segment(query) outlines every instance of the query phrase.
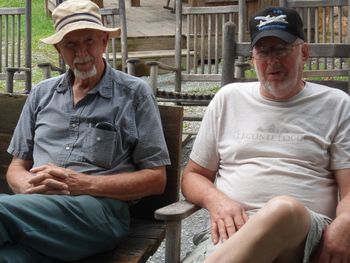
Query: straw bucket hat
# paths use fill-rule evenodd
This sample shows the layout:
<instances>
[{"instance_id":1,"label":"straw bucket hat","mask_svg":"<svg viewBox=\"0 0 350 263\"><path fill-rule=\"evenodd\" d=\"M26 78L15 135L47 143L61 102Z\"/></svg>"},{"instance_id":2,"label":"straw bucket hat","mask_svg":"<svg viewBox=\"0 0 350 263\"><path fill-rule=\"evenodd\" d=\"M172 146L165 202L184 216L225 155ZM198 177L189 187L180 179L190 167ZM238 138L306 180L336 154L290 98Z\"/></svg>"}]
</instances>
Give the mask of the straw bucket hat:
<instances>
[{"instance_id":1,"label":"straw bucket hat","mask_svg":"<svg viewBox=\"0 0 350 263\"><path fill-rule=\"evenodd\" d=\"M104 26L103 27L101 15L99 9L97 5L91 1L87 0L67 0L55 8L52 14L53 20L56 33L48 37L40 40L47 44L56 44L60 42L64 37L64 36L70 32L81 29L93 29L103 31L109 33L111 38L116 37L120 35L120 28L108 28Z\"/></svg>"}]
</instances>

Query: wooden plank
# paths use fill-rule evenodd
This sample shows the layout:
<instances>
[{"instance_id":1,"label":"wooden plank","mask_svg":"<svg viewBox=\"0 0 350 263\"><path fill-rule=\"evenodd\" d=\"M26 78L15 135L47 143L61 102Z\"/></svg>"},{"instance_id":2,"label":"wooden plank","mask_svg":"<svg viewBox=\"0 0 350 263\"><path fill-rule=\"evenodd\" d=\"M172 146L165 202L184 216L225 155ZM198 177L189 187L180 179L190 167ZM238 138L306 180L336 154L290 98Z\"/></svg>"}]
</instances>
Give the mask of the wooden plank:
<instances>
[{"instance_id":1,"label":"wooden plank","mask_svg":"<svg viewBox=\"0 0 350 263\"><path fill-rule=\"evenodd\" d=\"M149 59L150 58L159 58L174 57L175 53L175 51L173 50L157 50L159 51L153 50L149 50L147 51L138 51L128 52L128 57L131 58ZM120 53L116 53L116 58L119 59L121 58L121 54ZM185 56L186 54L186 50L182 50L182 56ZM191 55L195 54L193 53L195 52L190 52Z\"/></svg>"},{"instance_id":2,"label":"wooden plank","mask_svg":"<svg viewBox=\"0 0 350 263\"><path fill-rule=\"evenodd\" d=\"M350 55L350 44L336 43L325 43L319 44L315 43L311 43L309 44L310 48L310 57L330 57L334 58L339 57L349 57Z\"/></svg>"},{"instance_id":3,"label":"wooden plank","mask_svg":"<svg viewBox=\"0 0 350 263\"><path fill-rule=\"evenodd\" d=\"M18 15L16 14L24 15L25 13L25 8L0 8L0 15Z\"/></svg>"},{"instance_id":4,"label":"wooden plank","mask_svg":"<svg viewBox=\"0 0 350 263\"><path fill-rule=\"evenodd\" d=\"M307 78L314 77L332 77L347 76L347 75L349 71L348 69L330 69L328 70L305 70L303 73L303 77Z\"/></svg>"},{"instance_id":5,"label":"wooden plank","mask_svg":"<svg viewBox=\"0 0 350 263\"><path fill-rule=\"evenodd\" d=\"M27 97L26 95L19 95L0 93L0 99L1 119L0 124L1 122L0 129L0 133L7 134L12 134L15 127L23 106Z\"/></svg>"},{"instance_id":6,"label":"wooden plank","mask_svg":"<svg viewBox=\"0 0 350 263\"><path fill-rule=\"evenodd\" d=\"M176 203L175 203L157 210L155 214L156 218L161 220L178 221L187 218L187 217L200 209L199 207L187 201L180 201Z\"/></svg>"},{"instance_id":7,"label":"wooden plank","mask_svg":"<svg viewBox=\"0 0 350 263\"><path fill-rule=\"evenodd\" d=\"M16 73L14 75L14 80L23 80L21 81L25 80L25 75ZM6 78L7 74L5 73L0 73L0 80L6 80Z\"/></svg>"},{"instance_id":8,"label":"wooden plank","mask_svg":"<svg viewBox=\"0 0 350 263\"><path fill-rule=\"evenodd\" d=\"M208 6L221 6L237 4L238 2L238 0L205 0L205 5Z\"/></svg>"},{"instance_id":9,"label":"wooden plank","mask_svg":"<svg viewBox=\"0 0 350 263\"><path fill-rule=\"evenodd\" d=\"M140 7L140 0L131 0L131 6L136 7Z\"/></svg>"},{"instance_id":10,"label":"wooden plank","mask_svg":"<svg viewBox=\"0 0 350 263\"><path fill-rule=\"evenodd\" d=\"M128 52L141 51L150 51L165 50L169 50L174 49L174 35L162 36L129 36L128 34ZM119 43L116 43L116 47L118 48ZM128 26L129 28L129 23Z\"/></svg>"},{"instance_id":11,"label":"wooden plank","mask_svg":"<svg viewBox=\"0 0 350 263\"><path fill-rule=\"evenodd\" d=\"M222 14L232 12L232 13L236 13L240 10L239 9L238 5L228 5L228 6L208 7L183 7L182 13L183 15L194 14Z\"/></svg>"},{"instance_id":12,"label":"wooden plank","mask_svg":"<svg viewBox=\"0 0 350 263\"><path fill-rule=\"evenodd\" d=\"M155 253L157 249L160 245L165 236L165 223L157 221L139 220L133 220L131 223L131 230L129 235L121 240L120 245L116 248L111 251L99 254L82 260L76 261L73 263L139 263L146 262L149 257Z\"/></svg>"},{"instance_id":13,"label":"wooden plank","mask_svg":"<svg viewBox=\"0 0 350 263\"><path fill-rule=\"evenodd\" d=\"M288 1L288 7L296 8L297 7L318 7L337 6L347 6L348 4L348 0L334 0L330 1L318 0L306 0L304 1Z\"/></svg>"},{"instance_id":14,"label":"wooden plank","mask_svg":"<svg viewBox=\"0 0 350 263\"><path fill-rule=\"evenodd\" d=\"M117 8L100 8L101 17L102 16L118 15L119 15L119 9Z\"/></svg>"},{"instance_id":15,"label":"wooden plank","mask_svg":"<svg viewBox=\"0 0 350 263\"><path fill-rule=\"evenodd\" d=\"M181 77L182 79L182 81L191 81L208 82L220 82L221 80L221 74L185 74L183 73Z\"/></svg>"},{"instance_id":16,"label":"wooden plank","mask_svg":"<svg viewBox=\"0 0 350 263\"><path fill-rule=\"evenodd\" d=\"M310 57L333 57L331 58L341 57L345 58L346 57L350 57L350 44L340 43L309 43L309 53ZM236 47L235 51L237 56L250 56L250 50L251 50L249 42L244 42L242 43L236 43Z\"/></svg>"},{"instance_id":17,"label":"wooden plank","mask_svg":"<svg viewBox=\"0 0 350 263\"><path fill-rule=\"evenodd\" d=\"M13 132L15 128L23 106L26 99L26 95L20 95L4 94L0 93L0 107L1 111L0 118L0 192L5 193L11 193L6 181L5 176L8 166L13 156L7 153L7 149L11 140Z\"/></svg>"}]
</instances>

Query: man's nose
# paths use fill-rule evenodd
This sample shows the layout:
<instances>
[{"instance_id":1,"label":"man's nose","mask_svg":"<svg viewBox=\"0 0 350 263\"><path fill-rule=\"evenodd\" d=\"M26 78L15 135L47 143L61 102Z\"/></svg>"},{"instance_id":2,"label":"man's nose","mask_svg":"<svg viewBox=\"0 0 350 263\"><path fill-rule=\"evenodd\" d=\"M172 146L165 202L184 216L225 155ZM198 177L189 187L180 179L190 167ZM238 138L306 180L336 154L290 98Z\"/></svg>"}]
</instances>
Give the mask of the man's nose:
<instances>
[{"instance_id":1,"label":"man's nose","mask_svg":"<svg viewBox=\"0 0 350 263\"><path fill-rule=\"evenodd\" d=\"M75 51L75 55L79 57L83 57L86 56L87 52L87 49L85 45L81 44L79 44L78 46L77 44Z\"/></svg>"}]
</instances>

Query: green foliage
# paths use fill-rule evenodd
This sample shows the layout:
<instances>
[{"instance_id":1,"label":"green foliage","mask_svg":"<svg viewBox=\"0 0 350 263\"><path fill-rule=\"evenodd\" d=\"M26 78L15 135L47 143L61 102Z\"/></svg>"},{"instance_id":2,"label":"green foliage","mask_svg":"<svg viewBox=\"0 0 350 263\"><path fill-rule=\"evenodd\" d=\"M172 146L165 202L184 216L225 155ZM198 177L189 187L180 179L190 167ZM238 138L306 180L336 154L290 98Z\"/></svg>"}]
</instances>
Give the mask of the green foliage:
<instances>
[{"instance_id":1,"label":"green foliage","mask_svg":"<svg viewBox=\"0 0 350 263\"><path fill-rule=\"evenodd\" d=\"M304 70L323 70L327 69L327 65L324 61L324 59L319 59L318 63L317 60L313 60L311 64L311 69L309 64L305 64L304 66ZM307 79L311 81L314 80L331 80L344 81L348 81L348 77L347 76L343 76L325 77L318 76L314 77L310 77ZM336 66L336 68L339 68L341 62L339 58L336 58L334 62ZM345 59L345 62L348 63L348 59Z\"/></svg>"},{"instance_id":2,"label":"green foliage","mask_svg":"<svg viewBox=\"0 0 350 263\"><path fill-rule=\"evenodd\" d=\"M255 69L254 69L252 65L252 68L249 69L245 71L245 77L249 79L249 78L256 79L257 77Z\"/></svg>"},{"instance_id":3,"label":"green foliage","mask_svg":"<svg viewBox=\"0 0 350 263\"><path fill-rule=\"evenodd\" d=\"M203 91L203 87L195 87L188 91L189 94L214 94L219 90L221 86L217 85L212 85L214 86L210 86L204 89Z\"/></svg>"},{"instance_id":4,"label":"green foliage","mask_svg":"<svg viewBox=\"0 0 350 263\"><path fill-rule=\"evenodd\" d=\"M45 1L41 0L32 0L32 64L33 74L32 76L33 86L42 80L43 76L41 71L36 65L42 62L51 62L57 65L58 60L58 56L57 52L53 46L42 43L40 39L50 35L54 33L53 25L52 20L50 15L47 16L45 12ZM25 7L25 0L0 0L0 8L9 7ZM19 85L15 85L15 89L20 89L23 87L16 87ZM24 21L21 22L24 23Z\"/></svg>"}]
</instances>

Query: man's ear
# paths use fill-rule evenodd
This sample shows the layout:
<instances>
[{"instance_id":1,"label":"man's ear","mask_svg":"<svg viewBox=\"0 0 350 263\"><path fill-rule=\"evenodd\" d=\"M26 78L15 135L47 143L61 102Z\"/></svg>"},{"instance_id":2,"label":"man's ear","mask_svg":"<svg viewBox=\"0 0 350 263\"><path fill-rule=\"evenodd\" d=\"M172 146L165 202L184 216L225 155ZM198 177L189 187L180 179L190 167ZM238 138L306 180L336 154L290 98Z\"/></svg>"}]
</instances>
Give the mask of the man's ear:
<instances>
[{"instance_id":1,"label":"man's ear","mask_svg":"<svg viewBox=\"0 0 350 263\"><path fill-rule=\"evenodd\" d=\"M109 37L109 33L108 32L104 32L103 39L103 44L105 50L106 48L108 43Z\"/></svg>"},{"instance_id":2,"label":"man's ear","mask_svg":"<svg viewBox=\"0 0 350 263\"><path fill-rule=\"evenodd\" d=\"M304 43L303 45L302 43L302 60L305 64L308 60L309 58L309 47L308 43Z\"/></svg>"},{"instance_id":3,"label":"man's ear","mask_svg":"<svg viewBox=\"0 0 350 263\"><path fill-rule=\"evenodd\" d=\"M55 44L53 45L56 50L59 54L60 56L61 54L61 53L57 45L58 44Z\"/></svg>"}]
</instances>

